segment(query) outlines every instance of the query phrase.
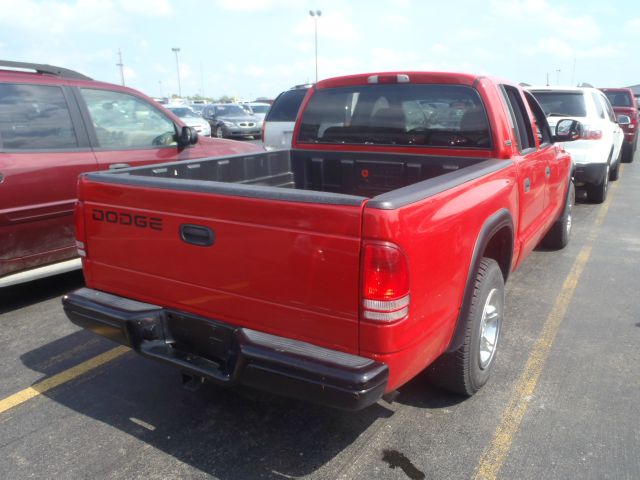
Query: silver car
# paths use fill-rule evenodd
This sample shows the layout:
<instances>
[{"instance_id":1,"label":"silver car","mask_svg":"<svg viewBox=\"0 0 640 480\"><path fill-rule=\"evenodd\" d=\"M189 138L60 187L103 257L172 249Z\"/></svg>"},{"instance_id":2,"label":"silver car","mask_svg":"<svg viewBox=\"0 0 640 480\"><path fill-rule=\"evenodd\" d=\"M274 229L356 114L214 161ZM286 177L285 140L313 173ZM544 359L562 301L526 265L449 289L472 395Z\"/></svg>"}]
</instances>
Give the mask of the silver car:
<instances>
[{"instance_id":1,"label":"silver car","mask_svg":"<svg viewBox=\"0 0 640 480\"><path fill-rule=\"evenodd\" d=\"M239 104L210 104L205 107L202 113L203 118L209 122L214 136L219 138L236 137L257 137L261 134L262 120L256 116L248 113Z\"/></svg>"},{"instance_id":2,"label":"silver car","mask_svg":"<svg viewBox=\"0 0 640 480\"><path fill-rule=\"evenodd\" d=\"M177 106L167 105L166 108L176 115L188 126L192 127L197 131L199 135L206 136L211 136L211 128L209 123L198 115L188 106Z\"/></svg>"}]
</instances>

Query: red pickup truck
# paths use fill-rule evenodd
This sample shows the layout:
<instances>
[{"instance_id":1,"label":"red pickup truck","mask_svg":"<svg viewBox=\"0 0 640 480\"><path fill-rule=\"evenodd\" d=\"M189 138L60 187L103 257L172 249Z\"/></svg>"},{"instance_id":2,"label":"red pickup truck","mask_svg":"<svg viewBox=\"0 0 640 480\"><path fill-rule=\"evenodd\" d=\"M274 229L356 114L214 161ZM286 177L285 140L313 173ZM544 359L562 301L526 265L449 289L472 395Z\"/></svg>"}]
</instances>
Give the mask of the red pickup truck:
<instances>
[{"instance_id":1,"label":"red pickup truck","mask_svg":"<svg viewBox=\"0 0 640 480\"><path fill-rule=\"evenodd\" d=\"M473 395L487 380L494 362L504 310L504 282L532 249L542 241L559 249L568 242L574 194L570 156L553 143L578 138L581 124L569 119L560 121L553 135L536 100L516 84L467 74L408 72L348 76L321 81L307 93L296 125L291 149L81 175L76 213L76 234L87 286L64 297L63 306L72 322L130 347L146 357L175 366L188 375L226 385L244 385L345 409L364 408L428 368L436 384L464 395Z\"/></svg>"}]
</instances>

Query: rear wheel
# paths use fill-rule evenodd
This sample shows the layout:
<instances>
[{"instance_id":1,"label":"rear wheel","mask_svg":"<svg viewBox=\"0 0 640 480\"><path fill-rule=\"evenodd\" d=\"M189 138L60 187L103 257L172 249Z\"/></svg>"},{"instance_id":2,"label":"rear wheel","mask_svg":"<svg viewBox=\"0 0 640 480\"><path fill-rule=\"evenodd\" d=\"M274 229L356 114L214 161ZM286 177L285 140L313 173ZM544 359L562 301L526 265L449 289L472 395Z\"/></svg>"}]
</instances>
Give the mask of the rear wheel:
<instances>
[{"instance_id":1,"label":"rear wheel","mask_svg":"<svg viewBox=\"0 0 640 480\"><path fill-rule=\"evenodd\" d=\"M562 249L568 244L572 227L572 211L575 200L575 188L573 182L570 182L569 189L564 208L561 215L548 232L543 239L542 244L545 247L553 249Z\"/></svg>"},{"instance_id":2,"label":"rear wheel","mask_svg":"<svg viewBox=\"0 0 640 480\"><path fill-rule=\"evenodd\" d=\"M587 185L587 195L590 202L595 203L603 203L606 199L608 191L610 172L610 167L607 163L605 173L603 181L599 184L595 185Z\"/></svg>"},{"instance_id":3,"label":"rear wheel","mask_svg":"<svg viewBox=\"0 0 640 480\"><path fill-rule=\"evenodd\" d=\"M487 382L494 364L503 317L504 307L504 281L500 268L495 260L483 257L476 272L473 295L469 306L463 317L465 324L465 334L463 343L456 351L444 354L435 361L428 369L428 375L433 383L445 389L462 395L469 396L473 395Z\"/></svg>"}]
</instances>

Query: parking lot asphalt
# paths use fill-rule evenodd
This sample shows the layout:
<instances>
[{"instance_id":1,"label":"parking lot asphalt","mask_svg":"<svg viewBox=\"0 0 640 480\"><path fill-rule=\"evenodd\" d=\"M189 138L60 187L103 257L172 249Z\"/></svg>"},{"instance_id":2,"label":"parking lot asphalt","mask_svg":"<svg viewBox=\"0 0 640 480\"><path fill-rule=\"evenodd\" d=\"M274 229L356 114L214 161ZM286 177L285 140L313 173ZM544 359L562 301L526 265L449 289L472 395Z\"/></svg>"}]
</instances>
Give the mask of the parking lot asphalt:
<instances>
[{"instance_id":1,"label":"parking lot asphalt","mask_svg":"<svg viewBox=\"0 0 640 480\"><path fill-rule=\"evenodd\" d=\"M225 480L262 478L355 479L640 479L640 380L636 369L640 363L640 207L640 154L634 163L623 165L619 181L613 183L608 201L602 205L579 203L574 208L574 229L570 245L562 251L535 251L507 282L507 310L496 367L491 381L473 398L464 399L441 392L419 377L401 389L393 404L383 401L361 412L342 412L253 391L232 391L206 384L195 392L181 387L179 373L129 352L115 351L116 345L74 326L63 316L60 295L83 285L81 273L76 272L0 290L0 478L101 478L124 479L213 478Z\"/></svg>"}]
</instances>

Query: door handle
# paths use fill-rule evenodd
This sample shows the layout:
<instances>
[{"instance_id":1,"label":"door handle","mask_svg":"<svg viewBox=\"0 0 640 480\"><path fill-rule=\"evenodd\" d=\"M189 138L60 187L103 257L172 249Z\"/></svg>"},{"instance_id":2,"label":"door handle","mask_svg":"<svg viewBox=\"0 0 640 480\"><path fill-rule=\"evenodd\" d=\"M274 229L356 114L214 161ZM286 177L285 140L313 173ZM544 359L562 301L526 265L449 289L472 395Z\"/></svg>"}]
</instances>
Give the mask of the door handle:
<instances>
[{"instance_id":1,"label":"door handle","mask_svg":"<svg viewBox=\"0 0 640 480\"><path fill-rule=\"evenodd\" d=\"M118 169L129 168L130 166L130 164L126 163L116 163L108 165L109 170L114 170Z\"/></svg>"},{"instance_id":2,"label":"door handle","mask_svg":"<svg viewBox=\"0 0 640 480\"><path fill-rule=\"evenodd\" d=\"M188 224L182 224L180 227L180 238L186 243L198 246L210 246L214 244L215 240L215 235L212 229L204 226Z\"/></svg>"}]
</instances>

